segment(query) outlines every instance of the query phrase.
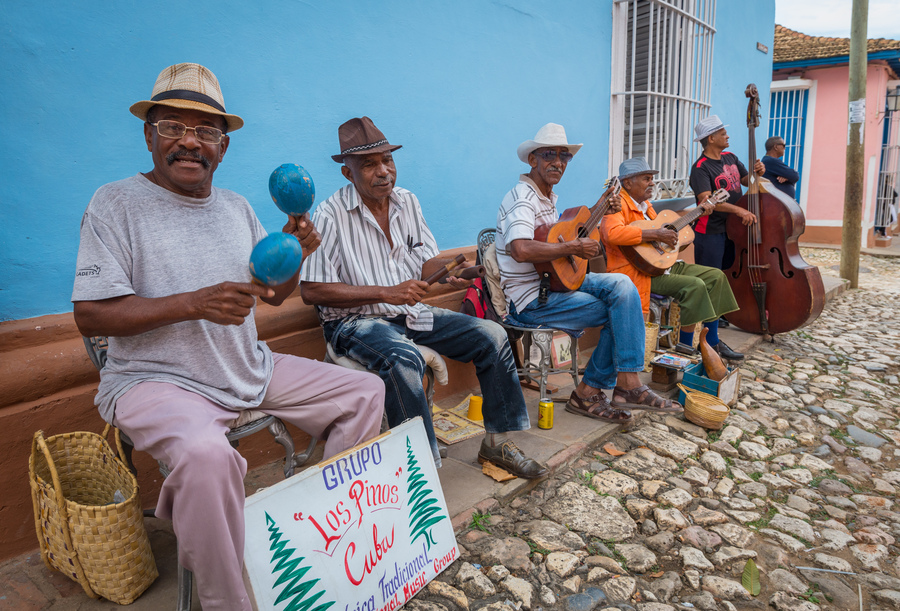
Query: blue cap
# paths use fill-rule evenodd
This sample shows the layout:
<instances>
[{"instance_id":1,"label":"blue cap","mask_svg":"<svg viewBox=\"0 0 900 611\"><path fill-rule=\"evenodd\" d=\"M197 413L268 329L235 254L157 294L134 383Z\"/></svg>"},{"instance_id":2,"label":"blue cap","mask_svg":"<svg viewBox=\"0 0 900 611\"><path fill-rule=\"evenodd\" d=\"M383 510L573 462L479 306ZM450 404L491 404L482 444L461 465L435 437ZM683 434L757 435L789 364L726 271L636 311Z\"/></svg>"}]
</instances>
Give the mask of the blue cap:
<instances>
[{"instance_id":1,"label":"blue cap","mask_svg":"<svg viewBox=\"0 0 900 611\"><path fill-rule=\"evenodd\" d=\"M642 174L656 174L660 173L656 170L651 169L648 163L644 157L639 157L626 160L620 164L618 172L618 177L620 180Z\"/></svg>"}]
</instances>

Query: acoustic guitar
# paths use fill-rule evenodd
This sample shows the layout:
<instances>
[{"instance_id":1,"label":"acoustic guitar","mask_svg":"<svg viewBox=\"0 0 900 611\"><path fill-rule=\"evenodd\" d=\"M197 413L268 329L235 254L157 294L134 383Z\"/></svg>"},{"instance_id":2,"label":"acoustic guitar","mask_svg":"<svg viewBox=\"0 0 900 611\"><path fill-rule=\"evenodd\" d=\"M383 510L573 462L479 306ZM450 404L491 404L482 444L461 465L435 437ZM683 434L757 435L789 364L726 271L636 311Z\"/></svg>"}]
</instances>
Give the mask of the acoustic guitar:
<instances>
[{"instance_id":1,"label":"acoustic guitar","mask_svg":"<svg viewBox=\"0 0 900 611\"><path fill-rule=\"evenodd\" d=\"M622 253L631 264L641 272L650 276L660 276L675 263L681 250L690 245L694 239L694 233L689 225L696 219L703 215L703 209L698 205L694 210L682 216L670 210L661 211L654 220L640 220L632 222L630 226L637 227L643 230L670 229L678 234L676 245L671 245L657 241L641 243L637 245L624 245L620 246ZM729 194L725 189L719 189L706 200L715 204L727 201Z\"/></svg>"},{"instance_id":2,"label":"acoustic guitar","mask_svg":"<svg viewBox=\"0 0 900 611\"><path fill-rule=\"evenodd\" d=\"M550 243L563 243L582 238L590 238L599 242L600 237L598 225L609 208L611 199L619 194L621 187L617 177L613 177L607 183L608 187L593 207L580 206L565 210L557 223L542 225L535 228L534 240ZM588 269L588 260L570 255L547 262L533 264L541 278L549 278L551 291L568 292L576 290L582 285Z\"/></svg>"}]
</instances>

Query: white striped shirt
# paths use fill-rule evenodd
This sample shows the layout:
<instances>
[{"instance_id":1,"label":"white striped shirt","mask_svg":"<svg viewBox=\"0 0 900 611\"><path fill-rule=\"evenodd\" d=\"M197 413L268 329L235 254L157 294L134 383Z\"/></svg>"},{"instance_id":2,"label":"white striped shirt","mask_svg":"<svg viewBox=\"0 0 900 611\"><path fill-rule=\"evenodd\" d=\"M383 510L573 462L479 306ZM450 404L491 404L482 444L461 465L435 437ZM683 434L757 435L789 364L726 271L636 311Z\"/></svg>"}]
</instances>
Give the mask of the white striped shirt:
<instances>
[{"instance_id":1,"label":"white striped shirt","mask_svg":"<svg viewBox=\"0 0 900 611\"><path fill-rule=\"evenodd\" d=\"M406 189L395 187L391 195L388 218L392 247L373 214L363 203L353 185L348 184L318 206L311 219L321 236L321 246L302 264L301 281L323 283L340 283L356 286L394 286L412 279L421 279L422 266L424 262L438 255L439 251L435 240L423 217L417 197ZM421 302L413 306L379 303L347 308L319 307L323 321L337 320L354 314L373 315L389 317L407 315L407 327L417 330L432 330L433 315Z\"/></svg>"},{"instance_id":2,"label":"white striped shirt","mask_svg":"<svg viewBox=\"0 0 900 611\"><path fill-rule=\"evenodd\" d=\"M540 278L533 264L526 262L517 262L511 255L509 245L516 239L534 239L535 227L547 224L555 224L560 217L556 207L557 195L551 192L551 198L545 197L528 175L524 174L520 176L520 182L504 197L498 213L495 241L502 288L508 300L515 304L517 311L521 311L539 295Z\"/></svg>"}]
</instances>

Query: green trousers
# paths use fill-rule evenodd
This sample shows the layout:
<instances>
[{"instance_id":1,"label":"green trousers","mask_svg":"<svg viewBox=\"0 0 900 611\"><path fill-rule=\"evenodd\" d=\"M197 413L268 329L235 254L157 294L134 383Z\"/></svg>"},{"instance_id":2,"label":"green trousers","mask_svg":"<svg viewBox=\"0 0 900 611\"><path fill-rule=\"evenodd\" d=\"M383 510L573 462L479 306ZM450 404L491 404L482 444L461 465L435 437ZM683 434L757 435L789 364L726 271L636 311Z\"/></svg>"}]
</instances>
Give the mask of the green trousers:
<instances>
[{"instance_id":1,"label":"green trousers","mask_svg":"<svg viewBox=\"0 0 900 611\"><path fill-rule=\"evenodd\" d=\"M669 274L653 277L651 281L651 292L674 298L681 308L681 326L689 326L698 322L706 322L714 320L722 315L738 310L739 308L725 275L720 269L677 261L672 267Z\"/></svg>"}]
</instances>

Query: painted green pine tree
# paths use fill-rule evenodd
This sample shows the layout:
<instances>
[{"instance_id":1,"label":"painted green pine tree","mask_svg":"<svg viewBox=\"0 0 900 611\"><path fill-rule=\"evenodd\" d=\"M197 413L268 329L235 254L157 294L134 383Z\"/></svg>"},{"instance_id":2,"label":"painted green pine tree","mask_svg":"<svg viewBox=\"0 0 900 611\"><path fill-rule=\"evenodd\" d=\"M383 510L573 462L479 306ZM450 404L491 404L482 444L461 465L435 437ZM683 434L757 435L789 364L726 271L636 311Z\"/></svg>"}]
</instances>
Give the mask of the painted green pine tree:
<instances>
[{"instance_id":1,"label":"painted green pine tree","mask_svg":"<svg viewBox=\"0 0 900 611\"><path fill-rule=\"evenodd\" d=\"M407 436L407 490L409 497L409 510L411 543L418 538L424 536L429 550L435 542L429 528L447 517L441 510L440 504L430 488L426 488L427 481L419 466L411 447L411 440ZM435 516L435 512L440 514Z\"/></svg>"},{"instance_id":2,"label":"painted green pine tree","mask_svg":"<svg viewBox=\"0 0 900 611\"><path fill-rule=\"evenodd\" d=\"M285 548L290 543L286 539L282 541L283 536L273 519L265 512L272 555L270 562L275 564L273 575L277 572L282 571L272 588L275 589L282 584L286 583L275 601L276 605L290 598L289 604L285 607L283 611L324 611L336 603L332 601L312 607L326 592L321 590L311 597L306 596L320 579L312 579L300 582L310 567L297 568L304 561L305 557L292 558L296 550L292 548Z\"/></svg>"}]
</instances>

